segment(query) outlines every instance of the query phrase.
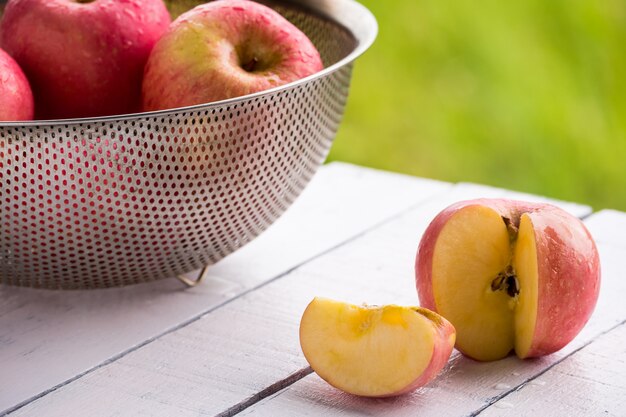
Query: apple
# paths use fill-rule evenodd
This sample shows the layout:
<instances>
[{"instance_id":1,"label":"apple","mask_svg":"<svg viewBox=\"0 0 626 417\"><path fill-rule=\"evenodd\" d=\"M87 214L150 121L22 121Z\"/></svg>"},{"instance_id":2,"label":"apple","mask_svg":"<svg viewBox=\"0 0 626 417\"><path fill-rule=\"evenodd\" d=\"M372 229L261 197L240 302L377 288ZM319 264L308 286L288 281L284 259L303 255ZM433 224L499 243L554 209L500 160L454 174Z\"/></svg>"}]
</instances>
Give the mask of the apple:
<instances>
[{"instance_id":1,"label":"apple","mask_svg":"<svg viewBox=\"0 0 626 417\"><path fill-rule=\"evenodd\" d=\"M0 48L0 121L11 121L32 120L34 112L34 106L33 95L28 80L17 63L4 51Z\"/></svg>"},{"instance_id":2,"label":"apple","mask_svg":"<svg viewBox=\"0 0 626 417\"><path fill-rule=\"evenodd\" d=\"M406 393L426 384L436 376L448 361L455 342L455 329L447 320L435 313L424 308L392 305L380 306L359 306L317 297L306 308L300 323L300 344L306 359L314 371L332 386L351 394L373 397L388 397Z\"/></svg>"},{"instance_id":3,"label":"apple","mask_svg":"<svg viewBox=\"0 0 626 417\"><path fill-rule=\"evenodd\" d=\"M456 203L437 215L426 230L419 245L415 266L417 290L422 305L435 311L448 319L457 329L457 349L471 358L482 361L502 359L514 350L519 358L536 357L549 354L562 348L578 334L592 314L598 297L600 284L600 264L598 252L591 235L579 219L552 205L493 199L479 199Z\"/></svg>"},{"instance_id":4,"label":"apple","mask_svg":"<svg viewBox=\"0 0 626 417\"><path fill-rule=\"evenodd\" d=\"M144 67L150 52L156 41L166 30L170 22L169 14L162 0L10 0L6 6L0 27L0 44L19 64L31 83L36 103L36 118L43 119L87 117L129 113L140 111L142 77Z\"/></svg>"},{"instance_id":5,"label":"apple","mask_svg":"<svg viewBox=\"0 0 626 417\"><path fill-rule=\"evenodd\" d=\"M205 103L241 96L273 88L308 76L321 70L323 66L319 53L306 35L275 11L263 5L247 0L220 0L198 6L178 17L154 47L146 65L143 83L143 109L147 111L172 108Z\"/></svg>"}]
</instances>

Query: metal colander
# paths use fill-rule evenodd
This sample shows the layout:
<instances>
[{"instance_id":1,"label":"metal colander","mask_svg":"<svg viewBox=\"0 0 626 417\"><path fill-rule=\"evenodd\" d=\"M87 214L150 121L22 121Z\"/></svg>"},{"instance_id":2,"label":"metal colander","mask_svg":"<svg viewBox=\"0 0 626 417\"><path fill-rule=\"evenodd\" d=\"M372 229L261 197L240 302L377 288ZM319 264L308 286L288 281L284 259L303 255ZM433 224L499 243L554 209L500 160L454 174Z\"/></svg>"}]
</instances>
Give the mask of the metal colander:
<instances>
[{"instance_id":1,"label":"metal colander","mask_svg":"<svg viewBox=\"0 0 626 417\"><path fill-rule=\"evenodd\" d=\"M351 0L303 0L296 2L267 3L305 32L319 49L326 69L305 79L266 92L214 103L163 111L112 117L0 124L0 283L45 288L89 288L118 286L172 277L209 266L252 240L276 220L296 198L325 159L339 125L347 98L353 61L373 43L377 29L375 19L364 7Z\"/></svg>"}]
</instances>

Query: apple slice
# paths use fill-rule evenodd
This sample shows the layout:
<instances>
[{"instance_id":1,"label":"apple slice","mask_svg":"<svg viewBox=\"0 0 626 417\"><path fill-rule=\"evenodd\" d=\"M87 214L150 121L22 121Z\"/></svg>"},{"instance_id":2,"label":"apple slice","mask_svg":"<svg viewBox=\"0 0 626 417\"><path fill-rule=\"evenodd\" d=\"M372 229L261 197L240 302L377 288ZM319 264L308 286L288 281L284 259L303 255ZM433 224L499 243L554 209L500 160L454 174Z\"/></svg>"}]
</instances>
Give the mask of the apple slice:
<instances>
[{"instance_id":1,"label":"apple slice","mask_svg":"<svg viewBox=\"0 0 626 417\"><path fill-rule=\"evenodd\" d=\"M403 307L395 305L377 306L358 306L323 298L315 298L304 311L300 326L300 343L306 359L316 373L334 387L355 395L375 397L385 397L403 394L424 385L434 378L448 361L455 341L455 330L449 322L437 314L421 307Z\"/></svg>"},{"instance_id":2,"label":"apple slice","mask_svg":"<svg viewBox=\"0 0 626 417\"><path fill-rule=\"evenodd\" d=\"M458 333L456 347L469 357L484 361L495 360L506 357L513 349L520 358L541 356L561 349L576 336L588 320L596 304L600 282L600 265L598 253L592 238L581 221L553 205L524 203L519 201L482 199L457 203L441 212L428 227L420 243L416 261L416 285L422 305L436 311L448 319L455 327Z\"/></svg>"}]
</instances>

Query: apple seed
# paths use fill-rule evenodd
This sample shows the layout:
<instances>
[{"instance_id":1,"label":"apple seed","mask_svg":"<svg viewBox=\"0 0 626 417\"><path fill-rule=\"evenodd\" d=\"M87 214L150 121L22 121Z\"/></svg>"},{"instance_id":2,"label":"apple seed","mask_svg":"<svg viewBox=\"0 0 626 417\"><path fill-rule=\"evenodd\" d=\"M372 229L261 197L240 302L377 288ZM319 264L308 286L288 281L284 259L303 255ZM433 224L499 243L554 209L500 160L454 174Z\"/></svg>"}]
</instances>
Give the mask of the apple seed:
<instances>
[{"instance_id":1,"label":"apple seed","mask_svg":"<svg viewBox=\"0 0 626 417\"><path fill-rule=\"evenodd\" d=\"M511 275L506 278L506 290L507 292L510 297L514 297L519 294L520 291L517 277L515 275Z\"/></svg>"},{"instance_id":2,"label":"apple seed","mask_svg":"<svg viewBox=\"0 0 626 417\"><path fill-rule=\"evenodd\" d=\"M514 297L520 293L519 283L517 277L511 265L509 265L504 271L500 272L492 282L491 287L492 291L505 290L510 297Z\"/></svg>"}]
</instances>

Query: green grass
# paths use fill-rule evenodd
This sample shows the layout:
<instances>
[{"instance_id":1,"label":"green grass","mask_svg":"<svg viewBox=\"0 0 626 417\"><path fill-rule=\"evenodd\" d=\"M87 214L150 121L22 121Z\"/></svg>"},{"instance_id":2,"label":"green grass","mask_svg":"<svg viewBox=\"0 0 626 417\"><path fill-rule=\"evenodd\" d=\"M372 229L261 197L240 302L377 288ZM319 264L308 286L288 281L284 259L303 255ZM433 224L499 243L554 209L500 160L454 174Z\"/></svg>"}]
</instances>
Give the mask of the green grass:
<instances>
[{"instance_id":1,"label":"green grass","mask_svg":"<svg viewBox=\"0 0 626 417\"><path fill-rule=\"evenodd\" d=\"M590 204L597 209L608 207L626 210L626 3L622 0L527 0L523 2L406 0L383 1L361 0L379 20L379 36L373 47L357 61L346 114L329 158L399 172L449 181L468 181L492 185Z\"/></svg>"}]
</instances>

